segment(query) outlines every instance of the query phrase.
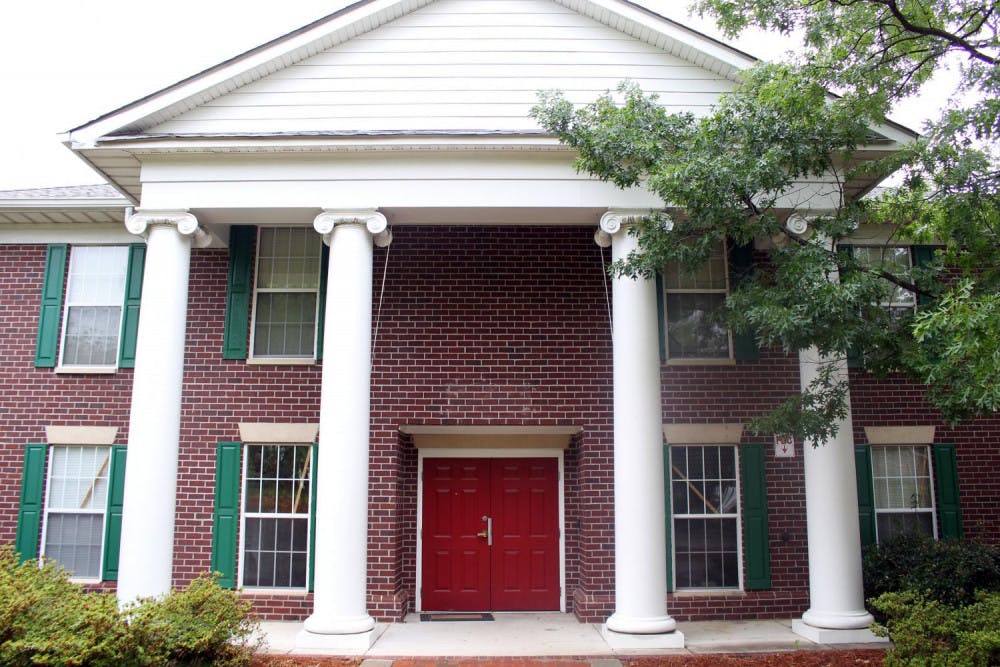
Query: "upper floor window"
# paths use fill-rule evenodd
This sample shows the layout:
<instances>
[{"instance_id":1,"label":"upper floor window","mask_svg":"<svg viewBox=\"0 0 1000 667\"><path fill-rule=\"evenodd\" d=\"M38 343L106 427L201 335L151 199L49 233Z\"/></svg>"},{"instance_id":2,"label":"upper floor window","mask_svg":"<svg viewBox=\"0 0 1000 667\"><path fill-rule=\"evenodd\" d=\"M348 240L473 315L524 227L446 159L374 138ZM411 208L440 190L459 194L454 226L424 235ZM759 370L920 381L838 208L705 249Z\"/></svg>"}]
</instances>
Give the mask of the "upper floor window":
<instances>
[{"instance_id":1,"label":"upper floor window","mask_svg":"<svg viewBox=\"0 0 1000 667\"><path fill-rule=\"evenodd\" d=\"M910 247L904 246L862 246L858 245L853 247L854 256L862 266L873 268L879 267L889 273L907 281L912 281L912 260ZM912 309L916 304L916 295L911 291L905 289L886 280L884 284L883 295L879 303L894 314L902 313Z\"/></svg>"},{"instance_id":2,"label":"upper floor window","mask_svg":"<svg viewBox=\"0 0 1000 667\"><path fill-rule=\"evenodd\" d=\"M732 345L730 332L720 317L724 307L729 285L727 256L724 244L720 242L707 260L696 273L685 272L679 264L666 265L663 274L663 280L666 320L666 353L668 359L729 359L732 355Z\"/></svg>"},{"instance_id":3,"label":"upper floor window","mask_svg":"<svg viewBox=\"0 0 1000 667\"><path fill-rule=\"evenodd\" d=\"M66 372L113 372L117 368L130 368L134 366L145 257L145 244L137 243L126 246L70 246L66 244L49 244L46 250L45 269L42 285L34 366L39 367L55 367Z\"/></svg>"},{"instance_id":4,"label":"upper floor window","mask_svg":"<svg viewBox=\"0 0 1000 667\"><path fill-rule=\"evenodd\" d=\"M105 531L105 512L108 500L111 446L52 446L50 456L43 540L43 556L57 562L77 578L100 579Z\"/></svg>"},{"instance_id":5,"label":"upper floor window","mask_svg":"<svg viewBox=\"0 0 1000 667\"><path fill-rule=\"evenodd\" d=\"M935 537L935 514L930 451L926 445L871 446L872 470L877 540L883 542L901 533L918 532Z\"/></svg>"},{"instance_id":6,"label":"upper floor window","mask_svg":"<svg viewBox=\"0 0 1000 667\"><path fill-rule=\"evenodd\" d=\"M68 274L62 343L61 366L116 367L118 358L128 258L128 248L124 246L74 246L71 251Z\"/></svg>"},{"instance_id":7,"label":"upper floor window","mask_svg":"<svg viewBox=\"0 0 1000 667\"><path fill-rule=\"evenodd\" d=\"M322 243L321 237L310 228L261 228L258 235L256 273L252 333L252 356L260 358L313 358L316 353L316 340L319 298Z\"/></svg>"}]
</instances>

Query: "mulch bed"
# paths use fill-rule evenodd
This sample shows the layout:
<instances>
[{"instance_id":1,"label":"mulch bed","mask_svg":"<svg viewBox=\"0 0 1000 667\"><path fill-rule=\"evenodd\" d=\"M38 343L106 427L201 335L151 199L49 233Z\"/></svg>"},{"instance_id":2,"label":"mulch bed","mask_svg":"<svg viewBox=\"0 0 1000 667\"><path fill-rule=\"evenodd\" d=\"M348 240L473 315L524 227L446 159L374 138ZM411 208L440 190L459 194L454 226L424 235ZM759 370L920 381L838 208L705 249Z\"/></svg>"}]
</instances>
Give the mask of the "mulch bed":
<instances>
[{"instance_id":1,"label":"mulch bed","mask_svg":"<svg viewBox=\"0 0 1000 667\"><path fill-rule=\"evenodd\" d=\"M881 667L885 653L884 649L850 649L846 650L805 650L763 653L744 653L626 657L619 657L625 667L749 667L753 666L774 667ZM394 660L394 667L577 667L588 664L587 660L568 658L456 658L402 658ZM254 658L253 667L357 667L362 662L362 658L351 658L261 655Z\"/></svg>"}]
</instances>

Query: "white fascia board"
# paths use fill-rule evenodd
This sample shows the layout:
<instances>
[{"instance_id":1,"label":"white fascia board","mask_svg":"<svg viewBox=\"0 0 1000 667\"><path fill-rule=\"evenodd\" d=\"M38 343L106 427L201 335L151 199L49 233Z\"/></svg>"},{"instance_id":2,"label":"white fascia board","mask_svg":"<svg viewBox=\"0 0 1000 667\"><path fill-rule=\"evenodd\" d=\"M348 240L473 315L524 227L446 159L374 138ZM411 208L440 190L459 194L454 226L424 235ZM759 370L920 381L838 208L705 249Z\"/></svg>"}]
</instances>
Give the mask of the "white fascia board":
<instances>
[{"instance_id":1,"label":"white fascia board","mask_svg":"<svg viewBox=\"0 0 1000 667\"><path fill-rule=\"evenodd\" d=\"M103 245L110 244L126 244L139 242L142 240L127 231L123 224L117 225L89 225L82 223L68 223L64 224L34 224L0 225L0 245L18 245L58 243Z\"/></svg>"},{"instance_id":2,"label":"white fascia board","mask_svg":"<svg viewBox=\"0 0 1000 667\"><path fill-rule=\"evenodd\" d=\"M666 37L681 44L687 44L707 57L740 71L753 66L758 60L752 56L666 18L658 15L651 10L645 10L621 0L582 0L582 4L606 11ZM577 11L572 0L553 0L558 4ZM736 76L730 76L729 79L735 80Z\"/></svg>"},{"instance_id":3,"label":"white fascia board","mask_svg":"<svg viewBox=\"0 0 1000 667\"><path fill-rule=\"evenodd\" d=\"M74 129L66 133L70 147L75 149L93 147L100 138L178 103L204 93L241 75L280 61L284 68L289 62L301 59L293 56L287 63L285 59L299 50L307 53L310 46L356 24L362 24L396 5L406 3L416 7L428 4L432 0L374 0L369 3L332 17L300 33L292 33L269 46L248 52L192 78L164 89L141 101L134 102L109 115ZM363 31L369 31L373 26Z\"/></svg>"}]
</instances>

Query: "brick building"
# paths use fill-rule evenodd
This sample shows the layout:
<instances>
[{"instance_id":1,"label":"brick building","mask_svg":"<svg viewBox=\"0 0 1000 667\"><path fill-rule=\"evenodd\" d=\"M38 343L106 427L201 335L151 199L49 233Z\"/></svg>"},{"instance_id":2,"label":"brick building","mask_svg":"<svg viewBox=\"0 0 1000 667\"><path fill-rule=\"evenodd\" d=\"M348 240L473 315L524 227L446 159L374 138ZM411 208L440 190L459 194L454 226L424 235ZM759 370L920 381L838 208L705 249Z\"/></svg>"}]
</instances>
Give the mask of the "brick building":
<instances>
[{"instance_id":1,"label":"brick building","mask_svg":"<svg viewBox=\"0 0 1000 667\"><path fill-rule=\"evenodd\" d=\"M696 278L665 267L661 280L608 279L607 265L633 247L626 228L635 215L664 205L642 189L624 191L572 171L573 155L527 117L537 90L560 89L580 103L630 77L672 109L704 110L753 62L747 55L630 3L613 0L366 0L70 131L66 144L105 175L111 186L0 192L0 382L0 538L26 555L56 559L90 586L116 589L121 599L159 593L212 569L270 618L305 619L302 646L370 643L375 621L397 621L412 610L570 611L583 621L604 623L612 641L681 646L676 620L801 617L796 630L823 641L858 641L868 623L861 592L860 545L908 528L996 543L1000 419L947 428L904 379L877 381L861 369L850 370L852 415L830 442L781 444L743 432L747 419L798 390L816 369L815 359L768 350L701 320L723 298L735 273L766 262L767 245L722 248ZM906 129L886 124L863 154L879 157L913 136ZM830 188L810 182L808 200L785 202L789 214L821 209ZM920 262L921 248L890 247L899 263ZM870 252L881 240L858 238L856 252ZM851 183L854 197L876 185Z\"/></svg>"}]
</instances>

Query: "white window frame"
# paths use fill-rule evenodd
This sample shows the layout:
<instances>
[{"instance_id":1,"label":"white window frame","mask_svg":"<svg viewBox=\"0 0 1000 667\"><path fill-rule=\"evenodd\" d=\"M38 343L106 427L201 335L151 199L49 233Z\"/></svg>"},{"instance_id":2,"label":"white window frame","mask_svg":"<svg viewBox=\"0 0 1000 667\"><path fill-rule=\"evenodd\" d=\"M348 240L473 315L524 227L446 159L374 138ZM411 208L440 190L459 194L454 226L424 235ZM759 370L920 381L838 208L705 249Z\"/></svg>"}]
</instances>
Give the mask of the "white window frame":
<instances>
[{"instance_id":1,"label":"white window frame","mask_svg":"<svg viewBox=\"0 0 1000 667\"><path fill-rule=\"evenodd\" d=\"M669 523L671 534L670 549L672 586L673 591L678 593L695 592L728 592L744 590L744 555L742 529L742 492L740 468L740 449L737 445L722 443L689 444L679 443L668 447L670 470L669 476L670 512ZM701 587L681 587L677 585L677 544L675 526L675 518L692 519L734 519L736 527L735 547L737 558L737 586ZM704 448L710 447L727 448L734 452L734 472L736 488L736 513L714 514L680 514L676 512L673 496L674 467L673 458L675 448Z\"/></svg>"},{"instance_id":2,"label":"white window frame","mask_svg":"<svg viewBox=\"0 0 1000 667\"><path fill-rule=\"evenodd\" d=\"M870 445L872 460L872 499L876 537L876 543L881 543L883 538L879 534L879 516L893 514L898 515L930 513L933 539L938 539L937 513L935 474L932 448L925 444L880 444L878 445ZM890 478L886 477L876 477L874 456L884 455L885 450L890 448L914 450L920 448L924 450L927 458L927 474L930 500L930 508L879 508L878 501L877 486L882 479L904 479L902 475Z\"/></svg>"},{"instance_id":3,"label":"white window frame","mask_svg":"<svg viewBox=\"0 0 1000 667\"><path fill-rule=\"evenodd\" d=\"M47 557L46 550L50 515L101 515L100 530L100 554L96 576L79 576L71 572L71 581L90 583L101 581L104 566L107 513L107 501L98 509L82 509L66 508L52 509L51 500L53 466L56 450L86 449L105 450L107 454L103 468L104 474L97 477L91 487L91 493L98 480L104 478L107 493L110 493L112 448L110 445L59 445L49 445L48 451L45 482L45 500L42 525L40 547L40 563Z\"/></svg>"},{"instance_id":4,"label":"white window frame","mask_svg":"<svg viewBox=\"0 0 1000 667\"><path fill-rule=\"evenodd\" d=\"M661 283L663 294L663 331L665 355L667 363L695 363L728 361L734 359L734 347L732 330L726 327L728 352L725 356L703 357L692 357L672 356L670 350L670 332L669 325L670 317L668 303L668 296L672 294L721 294L724 298L729 294L731 286L731 278L729 268L729 250L727 240L722 240L722 263L725 280L725 286L721 288L669 288L667 282L667 272L666 267L661 276ZM683 278L684 274L682 270L680 276Z\"/></svg>"},{"instance_id":5,"label":"white window frame","mask_svg":"<svg viewBox=\"0 0 1000 667\"><path fill-rule=\"evenodd\" d=\"M259 287L261 252L261 238L266 230L293 229L298 228L275 226L268 227L260 226L257 230L254 265L254 273L252 311L250 325L249 359L280 362L294 362L298 360L314 360L317 354L318 338L318 327L320 315L320 295L322 275L322 261L323 245L322 238L316 233L316 237L319 241L317 245L317 279L315 288L263 288ZM313 348L311 354L293 355L263 355L255 353L256 337L256 325L258 312L258 295L268 293L276 294L311 293L316 294L316 307L314 318Z\"/></svg>"},{"instance_id":6,"label":"white window frame","mask_svg":"<svg viewBox=\"0 0 1000 667\"><path fill-rule=\"evenodd\" d=\"M64 282L65 297L63 305L59 342L59 359L57 370L76 372L108 373L117 371L121 344L125 307L125 292L127 288L129 264L129 250L127 245L80 245L71 245L69 255L69 268ZM70 307L115 307L119 307L116 342L113 364L68 364L65 359L66 341L69 325ZM122 290L117 302L104 301L82 302L72 302L70 286L74 276L74 263L80 252L93 248L118 248L123 256L123 275Z\"/></svg>"},{"instance_id":7,"label":"white window frame","mask_svg":"<svg viewBox=\"0 0 1000 667\"><path fill-rule=\"evenodd\" d=\"M315 461L313 457L313 444L301 442L279 442L271 443L249 442L243 444L240 501L240 511L238 565L238 577L239 587L251 591L282 592L301 593L307 591L309 587L312 531L314 530L312 512L312 495L315 491ZM246 550L247 519L306 519L307 530L306 537L306 581L302 587L282 586L268 586L258 585L249 586L244 583L246 572L245 556ZM249 458L248 453L250 449L261 447L306 447L309 459L309 494L305 501L305 513L250 512L246 510L247 494L246 489ZM286 478L278 478L279 481Z\"/></svg>"}]
</instances>

